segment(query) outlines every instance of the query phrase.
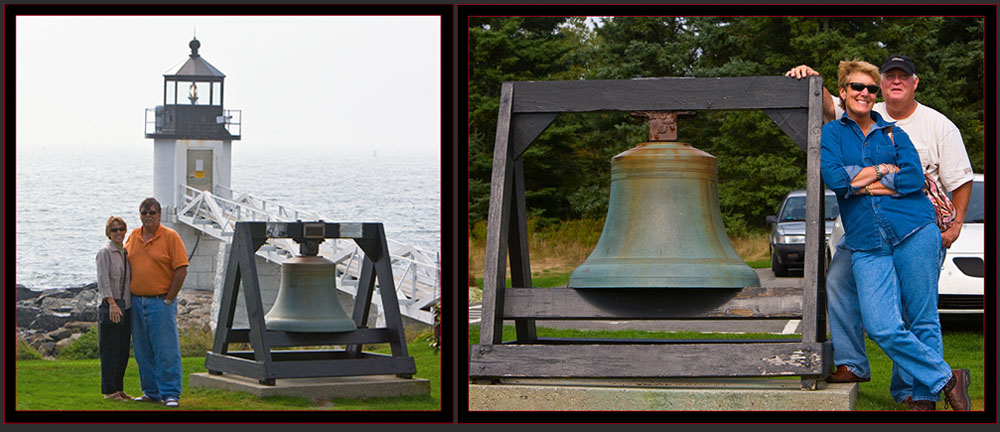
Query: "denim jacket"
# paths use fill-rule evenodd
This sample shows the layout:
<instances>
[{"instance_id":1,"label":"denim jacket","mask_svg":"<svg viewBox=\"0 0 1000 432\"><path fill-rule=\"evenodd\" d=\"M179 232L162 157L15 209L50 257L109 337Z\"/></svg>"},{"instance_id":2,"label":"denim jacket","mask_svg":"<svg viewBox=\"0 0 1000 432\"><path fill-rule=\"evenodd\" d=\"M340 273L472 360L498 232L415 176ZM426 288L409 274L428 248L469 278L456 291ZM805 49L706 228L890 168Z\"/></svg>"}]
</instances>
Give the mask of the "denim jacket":
<instances>
[{"instance_id":1,"label":"denim jacket","mask_svg":"<svg viewBox=\"0 0 1000 432\"><path fill-rule=\"evenodd\" d=\"M882 239L896 246L912 233L930 223L935 223L935 212L930 202L922 192L924 178L919 156L908 135L893 122L887 122L877 113L872 110L871 115L875 123L870 127L869 134L865 137L857 123L845 114L839 119L823 125L821 141L821 171L823 180L827 187L836 192L845 232L845 246L852 251L873 249L880 246ZM898 172L883 176L880 183L898 193L890 196L854 195L860 189L850 185L852 179L865 167L878 165L883 163L892 164L901 168ZM892 140L887 134L892 131Z\"/></svg>"}]
</instances>

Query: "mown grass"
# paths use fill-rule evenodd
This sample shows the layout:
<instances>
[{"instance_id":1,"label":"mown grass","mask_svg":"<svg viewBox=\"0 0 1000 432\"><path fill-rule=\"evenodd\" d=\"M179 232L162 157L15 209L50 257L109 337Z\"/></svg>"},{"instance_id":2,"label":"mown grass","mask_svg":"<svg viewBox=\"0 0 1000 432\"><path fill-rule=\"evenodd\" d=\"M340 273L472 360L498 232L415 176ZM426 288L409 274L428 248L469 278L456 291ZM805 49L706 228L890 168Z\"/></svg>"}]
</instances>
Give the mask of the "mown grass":
<instances>
[{"instance_id":1,"label":"mown grass","mask_svg":"<svg viewBox=\"0 0 1000 432\"><path fill-rule=\"evenodd\" d=\"M984 378L983 333L971 331L950 331L946 329L943 333L945 361L954 369L969 368L972 376L969 392L972 402L970 410L984 410ZM895 403L889 393L890 378L892 371L892 362L884 352L872 341L866 338L866 351L870 362L872 375L871 381L859 384L859 396L854 410L906 410L905 406ZM937 410L946 409L943 401L937 404Z\"/></svg>"},{"instance_id":2,"label":"mown grass","mask_svg":"<svg viewBox=\"0 0 1000 432\"><path fill-rule=\"evenodd\" d=\"M598 330L554 329L539 326L536 330L538 337L549 338L638 339L660 339L681 340L704 339L799 339L801 335L781 335L766 333L735 333L657 332L634 330ZM969 391L972 402L971 410L984 410L983 338L981 333L972 331L944 331L945 358L952 368L967 368L971 370L972 380ZM892 366L892 362L876 344L866 338L866 347L870 362L872 374L871 381L859 384L859 394L854 410L859 411L887 411L908 409L903 405L895 403L889 394L889 384ZM480 325L471 325L469 329L469 344L474 345L479 343ZM502 339L506 341L515 339L515 327L504 325ZM943 401L936 404L939 410L946 409Z\"/></svg>"},{"instance_id":3,"label":"mown grass","mask_svg":"<svg viewBox=\"0 0 1000 432\"><path fill-rule=\"evenodd\" d=\"M367 410L441 410L441 359L423 338L418 338L408 344L408 352L415 360L417 371L415 377L429 380L431 390L429 395L391 398L312 400L306 398L281 396L260 398L247 393L188 387L190 373L206 372L204 357L182 357L183 382L181 404L182 410ZM17 360L16 365L15 394L17 410L75 410L79 411L100 410L172 410L159 404L104 400L100 392L100 365L98 359L79 360ZM133 359L130 359L125 378L125 392L134 396L141 395L138 373ZM371 349L369 351L389 353L386 349L381 350Z\"/></svg>"}]
</instances>

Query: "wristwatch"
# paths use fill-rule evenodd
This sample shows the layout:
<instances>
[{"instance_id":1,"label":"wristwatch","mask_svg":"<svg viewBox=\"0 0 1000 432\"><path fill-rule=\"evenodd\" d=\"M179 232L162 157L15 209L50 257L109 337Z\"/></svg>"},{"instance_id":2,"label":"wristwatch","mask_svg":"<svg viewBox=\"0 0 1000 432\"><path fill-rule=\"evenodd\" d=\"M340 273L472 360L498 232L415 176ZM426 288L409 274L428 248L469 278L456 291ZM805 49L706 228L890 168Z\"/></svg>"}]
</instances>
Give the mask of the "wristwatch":
<instances>
[{"instance_id":1,"label":"wristwatch","mask_svg":"<svg viewBox=\"0 0 1000 432\"><path fill-rule=\"evenodd\" d=\"M174 300L173 299L167 300L169 299L164 298L164 302L169 305L170 304L172 304Z\"/></svg>"}]
</instances>

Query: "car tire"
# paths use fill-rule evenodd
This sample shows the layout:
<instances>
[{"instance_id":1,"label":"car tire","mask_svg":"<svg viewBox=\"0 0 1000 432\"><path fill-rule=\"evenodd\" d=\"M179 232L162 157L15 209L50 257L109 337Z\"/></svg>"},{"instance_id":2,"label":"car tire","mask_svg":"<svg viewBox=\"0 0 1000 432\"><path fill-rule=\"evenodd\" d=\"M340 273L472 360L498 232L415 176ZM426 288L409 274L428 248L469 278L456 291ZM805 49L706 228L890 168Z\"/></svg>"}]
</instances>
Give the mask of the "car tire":
<instances>
[{"instance_id":1,"label":"car tire","mask_svg":"<svg viewBox=\"0 0 1000 432\"><path fill-rule=\"evenodd\" d=\"M788 276L788 271L786 266L783 266L778 263L777 256L772 252L771 259L771 267L773 272L776 277L783 277Z\"/></svg>"}]
</instances>

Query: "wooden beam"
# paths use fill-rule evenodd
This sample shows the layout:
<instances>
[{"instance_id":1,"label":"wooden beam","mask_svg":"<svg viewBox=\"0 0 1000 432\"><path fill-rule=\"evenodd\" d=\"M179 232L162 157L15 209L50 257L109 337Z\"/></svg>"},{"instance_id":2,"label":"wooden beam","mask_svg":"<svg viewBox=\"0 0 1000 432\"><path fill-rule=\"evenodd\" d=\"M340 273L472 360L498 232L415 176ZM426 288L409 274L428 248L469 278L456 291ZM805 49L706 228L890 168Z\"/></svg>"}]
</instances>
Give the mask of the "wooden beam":
<instances>
[{"instance_id":1,"label":"wooden beam","mask_svg":"<svg viewBox=\"0 0 1000 432\"><path fill-rule=\"evenodd\" d=\"M511 192L513 188L513 168L510 154L509 137L514 84L509 82L502 84L500 104L495 143L485 255L483 300L482 301L481 344L500 343L502 335L503 288L506 280L506 267L508 247L508 235L512 197Z\"/></svg>"},{"instance_id":2,"label":"wooden beam","mask_svg":"<svg viewBox=\"0 0 1000 432\"><path fill-rule=\"evenodd\" d=\"M411 375L417 373L413 357L394 357L367 357L355 359L350 359L303 361L281 361L273 362L271 366L273 371L269 378L295 378L318 377L354 376L392 374L403 375Z\"/></svg>"},{"instance_id":3,"label":"wooden beam","mask_svg":"<svg viewBox=\"0 0 1000 432\"><path fill-rule=\"evenodd\" d=\"M511 217L509 237L509 253L511 269L511 280L513 285L531 287L531 273L527 226L527 213L525 199L525 186L523 173L524 169L523 159L517 157L514 161L513 176L513 196L514 204L511 210ZM529 343L537 338L534 320L515 320L516 335L518 342Z\"/></svg>"},{"instance_id":4,"label":"wooden beam","mask_svg":"<svg viewBox=\"0 0 1000 432\"><path fill-rule=\"evenodd\" d=\"M539 114L526 114L514 115L511 121L511 127L513 138L511 156L516 159L519 158L523 152L541 132L545 130L558 115L558 113L543 113Z\"/></svg>"},{"instance_id":5,"label":"wooden beam","mask_svg":"<svg viewBox=\"0 0 1000 432\"><path fill-rule=\"evenodd\" d=\"M826 340L826 322L819 317L825 317L826 305L819 295L821 287L825 288L825 188L822 182L820 172L820 141L822 130L822 77L812 76L807 81L812 96L809 100L807 165L806 236L803 282L804 289L802 302L803 314L801 325L804 342L820 342Z\"/></svg>"},{"instance_id":6,"label":"wooden beam","mask_svg":"<svg viewBox=\"0 0 1000 432\"><path fill-rule=\"evenodd\" d=\"M580 289L558 288L509 288L505 290L504 318L509 319L701 319L726 318L797 319L802 317L802 288L767 288L751 287L740 290L718 289Z\"/></svg>"},{"instance_id":7,"label":"wooden beam","mask_svg":"<svg viewBox=\"0 0 1000 432\"><path fill-rule=\"evenodd\" d=\"M648 78L628 80L586 80L517 82L513 83L516 96L513 102L513 113L544 113L607 111L665 111L720 109L765 109L806 108L809 104L808 92L809 86L808 81L781 76L756 76L750 77L687 78Z\"/></svg>"},{"instance_id":8,"label":"wooden beam","mask_svg":"<svg viewBox=\"0 0 1000 432\"><path fill-rule=\"evenodd\" d=\"M580 377L603 378L626 377L747 377L822 375L827 365L824 360L829 358L831 344L823 343L726 344L594 345L474 345L471 352L470 375L478 377Z\"/></svg>"},{"instance_id":9,"label":"wooden beam","mask_svg":"<svg viewBox=\"0 0 1000 432\"><path fill-rule=\"evenodd\" d=\"M391 329L383 328L371 329L365 328L360 328L353 331L341 333L301 333L277 331L267 331L265 336L270 347L314 346L388 343L397 338ZM228 343L234 343L249 342L249 329L235 329L229 331Z\"/></svg>"},{"instance_id":10,"label":"wooden beam","mask_svg":"<svg viewBox=\"0 0 1000 432\"><path fill-rule=\"evenodd\" d=\"M803 151L807 151L808 145L808 136L807 123L808 113L800 109L767 109L763 112L770 117L781 130L787 134Z\"/></svg>"},{"instance_id":11,"label":"wooden beam","mask_svg":"<svg viewBox=\"0 0 1000 432\"><path fill-rule=\"evenodd\" d=\"M378 280L379 290L386 328L390 330L394 336L390 342L390 346L393 357L410 358L410 362L414 361L408 355L408 351L401 314L399 308L397 294L391 266L391 256L388 249L383 226L378 224L379 248L381 252L373 262L376 276Z\"/></svg>"},{"instance_id":12,"label":"wooden beam","mask_svg":"<svg viewBox=\"0 0 1000 432\"><path fill-rule=\"evenodd\" d=\"M224 354L210 352L206 354L205 366L208 371L219 371L261 380L267 378L264 364L251 359L246 359Z\"/></svg>"}]
</instances>

